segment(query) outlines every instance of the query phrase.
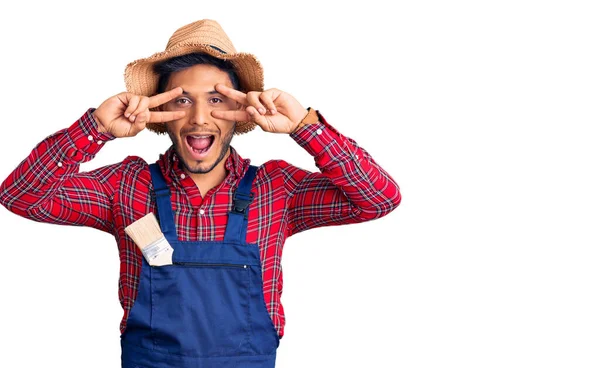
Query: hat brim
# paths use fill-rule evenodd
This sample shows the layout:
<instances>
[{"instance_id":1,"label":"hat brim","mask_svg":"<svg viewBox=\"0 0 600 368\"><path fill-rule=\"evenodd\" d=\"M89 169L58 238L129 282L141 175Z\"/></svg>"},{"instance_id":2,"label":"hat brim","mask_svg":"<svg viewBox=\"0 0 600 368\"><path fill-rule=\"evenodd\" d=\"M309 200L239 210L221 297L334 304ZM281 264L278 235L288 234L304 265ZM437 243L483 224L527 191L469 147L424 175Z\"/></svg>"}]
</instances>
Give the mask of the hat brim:
<instances>
[{"instance_id":1,"label":"hat brim","mask_svg":"<svg viewBox=\"0 0 600 368\"><path fill-rule=\"evenodd\" d=\"M139 59L128 64L124 73L126 88L128 92L138 95L147 96L154 96L157 92L159 75L154 72L154 65L168 59L186 54L199 52L208 54L217 58L231 62L239 79L241 92L256 91L263 91L264 87L263 82L263 69L259 61L254 55L246 53L225 54L205 44L181 43L173 47L166 51L158 52L147 58ZM239 134L247 133L255 128L256 124L252 122L241 122L237 121L234 133ZM148 123L146 127L150 130L159 133L166 133L166 127L165 123Z\"/></svg>"}]
</instances>

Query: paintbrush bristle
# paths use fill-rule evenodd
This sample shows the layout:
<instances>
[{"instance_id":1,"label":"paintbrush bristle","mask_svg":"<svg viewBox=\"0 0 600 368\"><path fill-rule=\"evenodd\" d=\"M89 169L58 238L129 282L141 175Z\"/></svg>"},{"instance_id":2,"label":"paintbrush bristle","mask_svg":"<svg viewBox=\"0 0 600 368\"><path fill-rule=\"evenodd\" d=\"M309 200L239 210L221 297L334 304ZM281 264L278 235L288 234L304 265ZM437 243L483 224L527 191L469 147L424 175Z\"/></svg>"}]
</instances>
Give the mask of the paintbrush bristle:
<instances>
[{"instance_id":1,"label":"paintbrush bristle","mask_svg":"<svg viewBox=\"0 0 600 368\"><path fill-rule=\"evenodd\" d=\"M173 249L168 242L161 231L160 227L152 211L146 215L125 228L126 233L132 238L142 253L147 262L152 266L160 266L172 264L172 259Z\"/></svg>"},{"instance_id":2,"label":"paintbrush bristle","mask_svg":"<svg viewBox=\"0 0 600 368\"><path fill-rule=\"evenodd\" d=\"M163 237L160 227L153 213L151 212L126 227L125 231L141 249L150 244Z\"/></svg>"}]
</instances>

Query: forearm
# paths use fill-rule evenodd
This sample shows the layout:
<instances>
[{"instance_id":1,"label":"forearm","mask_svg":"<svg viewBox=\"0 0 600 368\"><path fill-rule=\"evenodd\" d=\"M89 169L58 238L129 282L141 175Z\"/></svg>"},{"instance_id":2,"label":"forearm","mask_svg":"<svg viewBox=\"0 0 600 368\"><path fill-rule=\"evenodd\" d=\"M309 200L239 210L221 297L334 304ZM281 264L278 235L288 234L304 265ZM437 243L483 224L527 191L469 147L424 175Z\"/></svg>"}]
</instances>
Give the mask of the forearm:
<instances>
[{"instance_id":1,"label":"forearm","mask_svg":"<svg viewBox=\"0 0 600 368\"><path fill-rule=\"evenodd\" d=\"M342 135L319 114L318 121L304 125L290 135L295 141L314 157L315 163L321 174L305 174L305 177L297 176L298 181L291 180L290 190L294 191L291 206L291 219L300 219L301 224L296 225L301 228L366 221L381 217L389 213L399 205L401 198L399 186L387 172L376 163L370 155L353 140Z\"/></svg>"},{"instance_id":2,"label":"forearm","mask_svg":"<svg viewBox=\"0 0 600 368\"><path fill-rule=\"evenodd\" d=\"M103 172L77 177L81 163L91 160L101 148L112 136L98 132L89 109L84 115L68 128L51 135L38 144L26 159L22 161L0 186L0 203L11 211L21 216L37 221L94 226L103 227L97 221L97 217L106 217L106 202L112 187L111 182L114 178L114 168L105 168ZM91 195L100 202L94 203L84 200ZM89 212L95 219L89 218Z\"/></svg>"}]
</instances>

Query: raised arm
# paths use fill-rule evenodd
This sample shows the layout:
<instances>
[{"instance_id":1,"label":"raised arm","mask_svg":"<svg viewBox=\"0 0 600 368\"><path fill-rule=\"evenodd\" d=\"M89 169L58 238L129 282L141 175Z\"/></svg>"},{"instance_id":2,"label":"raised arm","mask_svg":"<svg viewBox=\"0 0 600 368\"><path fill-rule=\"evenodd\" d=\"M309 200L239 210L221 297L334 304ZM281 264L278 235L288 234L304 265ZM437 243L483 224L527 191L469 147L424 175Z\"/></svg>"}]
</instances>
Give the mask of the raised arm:
<instances>
[{"instance_id":1,"label":"raised arm","mask_svg":"<svg viewBox=\"0 0 600 368\"><path fill-rule=\"evenodd\" d=\"M136 96L125 92L111 97L105 101L96 109L89 109L84 115L68 128L51 135L38 144L27 158L21 162L0 186L0 204L16 214L35 221L69 225L89 226L108 232L112 232L112 199L120 177L120 164L111 165L86 173L79 173L80 164L91 160L103 146L105 142L118 137L127 137L135 135L145 128L146 123L168 121L183 116L186 112L165 112L148 110L173 98L182 91L177 88L152 97Z\"/></svg>"},{"instance_id":2,"label":"raised arm","mask_svg":"<svg viewBox=\"0 0 600 368\"><path fill-rule=\"evenodd\" d=\"M0 186L0 203L13 213L35 221L72 225L90 226L107 232L111 232L111 200L113 191L119 176L119 165L108 166L89 173L79 173L79 164L91 160L107 141L113 139L112 135L99 133L90 109L71 126L48 137L38 144L26 159L22 161Z\"/></svg>"},{"instance_id":3,"label":"raised arm","mask_svg":"<svg viewBox=\"0 0 600 368\"><path fill-rule=\"evenodd\" d=\"M320 172L311 172L288 165L282 168L286 173L286 188L290 195L288 210L288 235L316 227L347 224L367 221L379 218L389 213L400 204L401 196L398 185L385 170L376 163L366 150L358 146L355 141L342 135L327 122L321 114L315 113L318 117L312 122L301 127L290 135L295 141L314 157L315 163Z\"/></svg>"},{"instance_id":4,"label":"raised arm","mask_svg":"<svg viewBox=\"0 0 600 368\"><path fill-rule=\"evenodd\" d=\"M264 132L288 134L314 157L320 173L313 173L300 169L281 161L279 163L285 177L285 185L289 194L288 209L288 235L319 226L353 223L371 220L386 215L399 205L401 197L398 185L371 157L366 151L358 146L355 141L342 135L330 125L325 120L317 111L310 109L309 113L292 95L277 89L244 93L217 83L216 90L239 103L244 109L225 111L213 111L212 115L217 118L241 121L254 121Z\"/></svg>"}]
</instances>

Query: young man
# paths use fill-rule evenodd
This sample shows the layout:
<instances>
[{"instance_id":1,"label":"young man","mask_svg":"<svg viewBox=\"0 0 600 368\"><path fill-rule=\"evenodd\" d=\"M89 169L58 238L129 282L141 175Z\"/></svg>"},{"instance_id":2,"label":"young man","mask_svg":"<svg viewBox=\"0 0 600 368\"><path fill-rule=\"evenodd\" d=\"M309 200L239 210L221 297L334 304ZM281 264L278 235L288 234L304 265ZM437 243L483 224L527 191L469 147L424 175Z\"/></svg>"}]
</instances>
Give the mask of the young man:
<instances>
[{"instance_id":1,"label":"young man","mask_svg":"<svg viewBox=\"0 0 600 368\"><path fill-rule=\"evenodd\" d=\"M254 55L238 53L217 22L203 19L176 30L164 51L129 64L125 73L127 91L109 98L96 109L89 109L75 124L43 140L0 186L0 202L12 212L33 220L61 224L90 226L113 234L118 244L121 264L119 294L124 313L121 323L122 366L127 368L246 367L273 367L285 321L281 302L281 253L286 238L301 231L321 226L346 224L372 220L388 214L399 205L401 197L397 184L365 151L332 127L316 110L305 108L288 93L275 89L263 90L263 70ZM288 134L314 158L320 172L311 173L279 160L271 160L257 168L230 146L233 135L247 133L257 125L266 132ZM173 144L152 166L140 158L129 156L125 161L80 174L79 165L93 158L106 142L116 138L134 136L144 129L168 134ZM124 229L150 212L156 214L162 231L173 249L173 265L151 266Z\"/></svg>"}]
</instances>

